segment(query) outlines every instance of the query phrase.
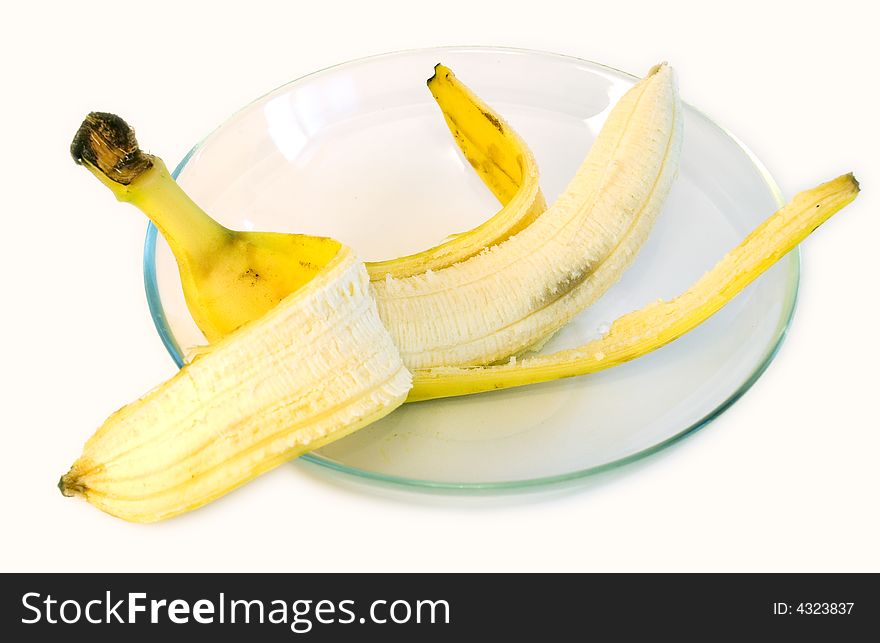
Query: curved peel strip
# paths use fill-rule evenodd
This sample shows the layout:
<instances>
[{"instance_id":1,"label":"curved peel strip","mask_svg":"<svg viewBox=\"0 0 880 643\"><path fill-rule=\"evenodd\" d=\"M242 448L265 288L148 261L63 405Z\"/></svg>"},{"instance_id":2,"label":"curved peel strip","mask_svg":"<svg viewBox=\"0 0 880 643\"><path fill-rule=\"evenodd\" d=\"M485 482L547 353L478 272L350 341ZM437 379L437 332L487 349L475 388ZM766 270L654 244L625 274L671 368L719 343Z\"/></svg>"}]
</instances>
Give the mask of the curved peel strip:
<instances>
[{"instance_id":1,"label":"curved peel strip","mask_svg":"<svg viewBox=\"0 0 880 643\"><path fill-rule=\"evenodd\" d=\"M468 232L452 235L449 240L425 251L394 259L366 263L372 281L388 277L399 278L441 269L469 258L487 247L498 244L526 227L547 208L540 189L538 167L532 152L518 134L489 106L455 77L451 70L439 64L427 84L438 105L457 144L478 175L503 205L502 209L491 218Z\"/></svg>"},{"instance_id":2,"label":"curved peel strip","mask_svg":"<svg viewBox=\"0 0 880 643\"><path fill-rule=\"evenodd\" d=\"M663 346L681 336L710 317L832 215L853 200L858 195L858 184L852 174L847 174L817 187L800 193L757 228L687 291L668 302L658 302L619 318L604 337L578 348L523 360L515 364L476 368L439 368L414 372L414 385L407 400L411 402L483 392L593 373L632 360Z\"/></svg>"},{"instance_id":3,"label":"curved peel strip","mask_svg":"<svg viewBox=\"0 0 880 643\"><path fill-rule=\"evenodd\" d=\"M79 495L106 512L129 521L148 522L167 518L203 505L277 465L379 419L401 404L412 382L377 314L365 268L344 246L318 275L259 319L245 325L213 345L212 349L155 390L112 415L87 443L81 456L58 484L65 495Z\"/></svg>"}]
</instances>

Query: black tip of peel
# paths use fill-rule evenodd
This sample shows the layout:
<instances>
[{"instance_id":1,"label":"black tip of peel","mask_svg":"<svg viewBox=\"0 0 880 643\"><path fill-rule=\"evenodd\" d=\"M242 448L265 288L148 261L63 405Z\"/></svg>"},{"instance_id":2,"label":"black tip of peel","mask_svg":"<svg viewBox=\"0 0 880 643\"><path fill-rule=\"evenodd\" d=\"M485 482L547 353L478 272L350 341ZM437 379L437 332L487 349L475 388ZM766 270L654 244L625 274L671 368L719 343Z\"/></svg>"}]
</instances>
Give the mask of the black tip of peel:
<instances>
[{"instance_id":1,"label":"black tip of peel","mask_svg":"<svg viewBox=\"0 0 880 643\"><path fill-rule=\"evenodd\" d=\"M438 74L442 72L447 79L450 75L451 71L440 62L439 62L434 65L434 73L428 78L426 82L430 86L432 82L438 79Z\"/></svg>"},{"instance_id":2,"label":"black tip of peel","mask_svg":"<svg viewBox=\"0 0 880 643\"><path fill-rule=\"evenodd\" d=\"M138 176L152 166L152 159L140 149L133 129L120 117L112 113L92 112L86 116L71 143L70 152L75 162L80 165L87 164L97 169L110 179L120 184L127 185Z\"/></svg>"},{"instance_id":3,"label":"black tip of peel","mask_svg":"<svg viewBox=\"0 0 880 643\"><path fill-rule=\"evenodd\" d=\"M108 147L122 151L123 155L138 150L138 144L133 129L120 117L112 113L98 112L91 112L85 118L76 133L70 147L70 153L76 163L82 165L84 161L95 164L97 160L97 152L95 148L96 139L100 139Z\"/></svg>"},{"instance_id":4,"label":"black tip of peel","mask_svg":"<svg viewBox=\"0 0 880 643\"><path fill-rule=\"evenodd\" d=\"M425 84L430 85L433 80L437 77L438 69L441 65L439 62L434 65L433 69L433 73L427 80Z\"/></svg>"},{"instance_id":5,"label":"black tip of peel","mask_svg":"<svg viewBox=\"0 0 880 643\"><path fill-rule=\"evenodd\" d=\"M70 483L70 472L60 478L57 486L62 495L66 497L72 497L76 495L76 491Z\"/></svg>"}]
</instances>

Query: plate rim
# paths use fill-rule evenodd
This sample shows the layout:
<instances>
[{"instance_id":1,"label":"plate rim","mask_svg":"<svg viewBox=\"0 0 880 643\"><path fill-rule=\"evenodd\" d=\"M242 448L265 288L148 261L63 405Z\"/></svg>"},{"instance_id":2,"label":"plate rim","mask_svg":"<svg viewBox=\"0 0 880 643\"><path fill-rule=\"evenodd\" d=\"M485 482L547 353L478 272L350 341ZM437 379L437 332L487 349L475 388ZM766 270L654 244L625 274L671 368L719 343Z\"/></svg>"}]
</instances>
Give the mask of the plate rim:
<instances>
[{"instance_id":1,"label":"plate rim","mask_svg":"<svg viewBox=\"0 0 880 643\"><path fill-rule=\"evenodd\" d=\"M604 463L562 474L488 482L448 482L385 474L339 463L314 453L303 454L299 459L363 479L408 487L434 490L481 491L527 489L559 484L617 469L662 451L707 426L741 399L770 366L783 344L794 317L799 294L802 259L800 245L779 260L790 264L790 272L781 314L773 338L755 370L726 398L702 418L663 440L629 455ZM462 45L405 49L362 57L328 66L288 81L259 96L234 112L195 144L183 157L172 173L175 181L193 156L211 137L245 110L274 94L293 85L334 70L383 58L432 52L449 52L512 53L561 59L566 62L586 65L637 80L637 76L609 65L570 55L524 48L475 45ZM171 330L159 294L155 260L158 230L151 221L147 226L143 252L143 272L145 293L152 320L162 342L175 364L181 369L185 364L184 355ZM765 165L741 139L701 110L686 102L684 104L728 137L748 158L769 190L778 208L785 203L781 189Z\"/></svg>"}]
</instances>

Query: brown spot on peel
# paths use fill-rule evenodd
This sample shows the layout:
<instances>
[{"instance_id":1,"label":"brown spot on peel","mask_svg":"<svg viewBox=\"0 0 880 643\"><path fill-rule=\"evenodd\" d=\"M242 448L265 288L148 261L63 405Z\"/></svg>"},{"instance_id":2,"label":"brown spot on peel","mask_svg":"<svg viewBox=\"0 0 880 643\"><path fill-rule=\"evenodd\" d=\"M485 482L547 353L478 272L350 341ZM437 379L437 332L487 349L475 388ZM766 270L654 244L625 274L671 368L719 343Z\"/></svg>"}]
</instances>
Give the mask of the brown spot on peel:
<instances>
[{"instance_id":1,"label":"brown spot on peel","mask_svg":"<svg viewBox=\"0 0 880 643\"><path fill-rule=\"evenodd\" d=\"M485 111L480 110L485 118L491 122L495 128L499 130L503 135L504 131L503 126L501 122L497 117L490 113Z\"/></svg>"}]
</instances>

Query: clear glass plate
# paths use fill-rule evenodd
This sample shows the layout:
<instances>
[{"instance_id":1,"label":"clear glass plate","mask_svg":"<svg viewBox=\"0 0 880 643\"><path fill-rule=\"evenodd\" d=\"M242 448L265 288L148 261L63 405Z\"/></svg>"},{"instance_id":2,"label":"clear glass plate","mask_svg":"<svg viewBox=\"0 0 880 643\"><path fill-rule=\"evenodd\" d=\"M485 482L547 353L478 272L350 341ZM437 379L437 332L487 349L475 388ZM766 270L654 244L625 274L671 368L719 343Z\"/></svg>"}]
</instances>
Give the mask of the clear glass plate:
<instances>
[{"instance_id":1,"label":"clear glass plate","mask_svg":"<svg viewBox=\"0 0 880 643\"><path fill-rule=\"evenodd\" d=\"M500 112L531 146L541 167L541 183L549 202L556 197L581 162L611 106L634 81L632 76L601 65L554 54L517 50L469 47L410 51L379 56L343 64L291 82L246 106L195 147L175 170L179 182L205 210L228 226L243 229L291 231L332 236L354 247L365 260L383 259L418 251L488 218L500 207L459 153L425 84L436 62L443 62ZM763 372L779 347L794 310L800 259L793 251L708 322L677 341L637 361L595 375L469 397L407 405L377 423L303 458L351 474L411 485L458 488L503 488L556 482L601 471L653 453L707 424L737 400ZM583 343L604 324L655 299L671 297L689 286L781 203L779 191L763 166L731 135L694 108L686 107L681 171L652 235L631 270L595 305L579 316L545 347L546 352ZM157 330L179 366L189 348L205 342L186 309L174 260L165 242L149 227L144 262L147 294Z\"/></svg>"}]
</instances>

